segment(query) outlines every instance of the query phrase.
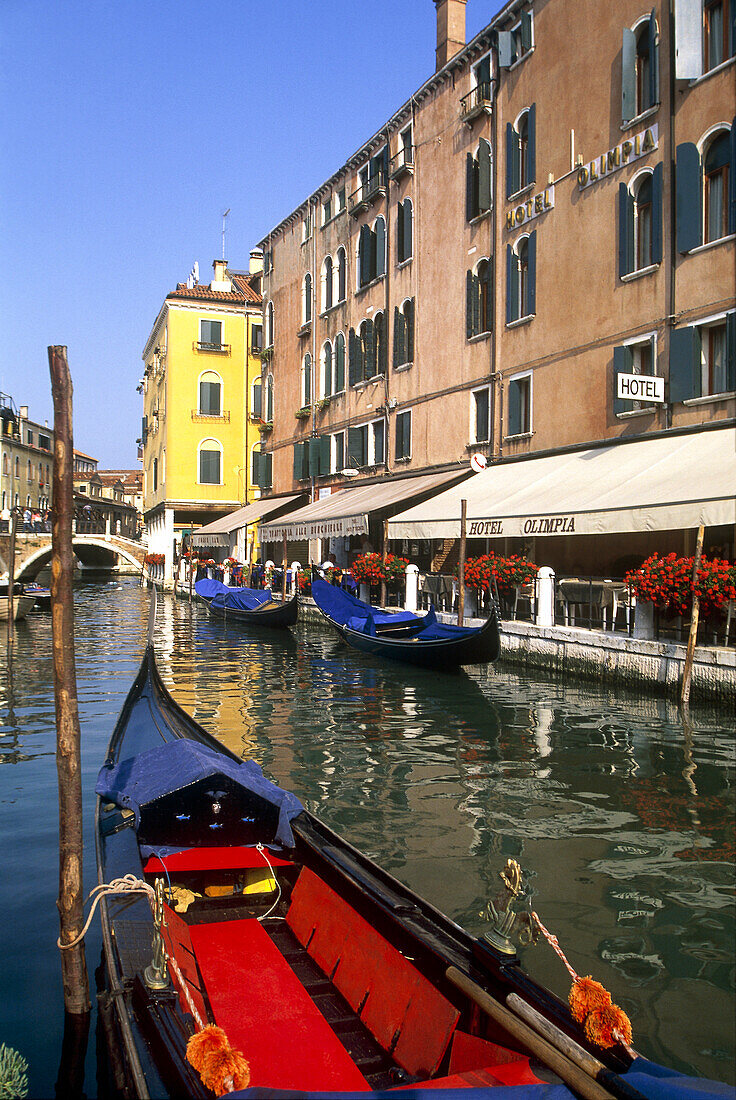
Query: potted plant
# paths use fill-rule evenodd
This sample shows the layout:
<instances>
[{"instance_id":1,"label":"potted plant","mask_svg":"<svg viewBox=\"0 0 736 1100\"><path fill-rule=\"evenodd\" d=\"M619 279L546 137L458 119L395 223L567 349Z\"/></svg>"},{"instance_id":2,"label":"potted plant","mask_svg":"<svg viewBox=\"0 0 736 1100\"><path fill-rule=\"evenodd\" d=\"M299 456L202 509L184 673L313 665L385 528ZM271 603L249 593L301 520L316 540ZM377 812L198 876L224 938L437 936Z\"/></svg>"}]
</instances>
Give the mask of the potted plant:
<instances>
[{"instance_id":1,"label":"potted plant","mask_svg":"<svg viewBox=\"0 0 736 1100\"><path fill-rule=\"evenodd\" d=\"M309 417L311 410L310 406L304 406L296 411L295 415L296 419L301 420L307 419Z\"/></svg>"},{"instance_id":2,"label":"potted plant","mask_svg":"<svg viewBox=\"0 0 736 1100\"><path fill-rule=\"evenodd\" d=\"M736 599L736 566L722 559L708 559L702 556L696 578L693 584L694 557L680 557L673 552L663 557L656 553L645 560L639 568L628 572L623 579L636 598L635 635L640 638L654 638L654 611L669 620L687 615L692 608L693 596L697 590L701 615L705 619L722 614L729 600Z\"/></svg>"}]
</instances>

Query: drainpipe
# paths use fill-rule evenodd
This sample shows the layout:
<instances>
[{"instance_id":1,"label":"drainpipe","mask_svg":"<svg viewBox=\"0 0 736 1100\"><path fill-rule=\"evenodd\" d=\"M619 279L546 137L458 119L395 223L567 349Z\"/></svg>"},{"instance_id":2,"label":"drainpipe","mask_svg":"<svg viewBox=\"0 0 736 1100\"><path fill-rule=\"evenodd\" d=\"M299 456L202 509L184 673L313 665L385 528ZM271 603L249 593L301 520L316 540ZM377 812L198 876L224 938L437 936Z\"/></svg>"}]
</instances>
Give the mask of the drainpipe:
<instances>
[{"instance_id":1,"label":"drainpipe","mask_svg":"<svg viewBox=\"0 0 736 1100\"><path fill-rule=\"evenodd\" d=\"M390 197L390 132L387 126L386 133L386 143L388 167L386 183L386 223L385 246L385 275L384 298L384 347L385 361L384 384L384 416L385 431L384 462L387 474L391 474L389 436L389 374L391 367L389 352L389 341L388 337L389 327L390 293L390 267L389 258L391 254L390 242L391 226L390 210L391 206Z\"/></svg>"},{"instance_id":2,"label":"drainpipe","mask_svg":"<svg viewBox=\"0 0 736 1100\"><path fill-rule=\"evenodd\" d=\"M316 262L316 208L314 196L310 200L310 218L312 237L312 264L311 297L310 310L312 322L311 329L311 346L310 389L312 408L312 438L316 437L317 432L316 419L317 408L316 403L316 386L317 380L316 357L316 329L317 325L316 304L316 283L317 279ZM310 474L310 497L313 502L316 498L316 478Z\"/></svg>"},{"instance_id":3,"label":"drainpipe","mask_svg":"<svg viewBox=\"0 0 736 1100\"><path fill-rule=\"evenodd\" d=\"M670 250L669 265L668 313L667 348L668 352L676 308L676 242L675 206L674 195L674 157L676 148L675 141L675 23L674 0L670 0L668 15L669 20L668 33L669 103L669 140L670 162L669 167L671 184L670 189L670 231L668 235L668 246ZM665 430L671 427L672 408L669 402L664 405ZM664 232L663 234L663 247L665 247ZM662 35L660 31L660 45Z\"/></svg>"},{"instance_id":4,"label":"drainpipe","mask_svg":"<svg viewBox=\"0 0 736 1100\"><path fill-rule=\"evenodd\" d=\"M494 308L490 352L490 388L491 400L489 418L489 446L491 461L496 457L495 425L496 415L496 380L497 328L500 316L496 310L497 296L496 290L498 277L498 205L499 199L498 146L497 98L501 79L497 76L493 82L492 117L493 167L491 229L491 249L490 254L493 273L493 285L491 289L493 296ZM497 73L499 73L498 62L498 49L494 51Z\"/></svg>"}]
</instances>

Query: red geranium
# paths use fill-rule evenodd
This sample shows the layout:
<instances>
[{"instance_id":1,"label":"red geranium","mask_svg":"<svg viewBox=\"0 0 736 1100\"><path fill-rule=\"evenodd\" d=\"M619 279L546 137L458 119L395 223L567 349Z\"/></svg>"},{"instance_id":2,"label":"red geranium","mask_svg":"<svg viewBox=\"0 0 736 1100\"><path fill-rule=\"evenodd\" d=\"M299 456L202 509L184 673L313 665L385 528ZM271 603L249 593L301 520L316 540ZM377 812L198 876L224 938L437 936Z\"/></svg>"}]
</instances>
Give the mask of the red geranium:
<instances>
[{"instance_id":1,"label":"red geranium","mask_svg":"<svg viewBox=\"0 0 736 1100\"><path fill-rule=\"evenodd\" d=\"M491 552L476 558L467 559L465 563L464 577L466 586L486 590L494 577L499 591L509 590L532 581L538 572L538 566L517 555L502 557Z\"/></svg>"},{"instance_id":2,"label":"red geranium","mask_svg":"<svg viewBox=\"0 0 736 1100\"><path fill-rule=\"evenodd\" d=\"M627 573L624 579L639 600L652 603L668 617L685 616L692 608L693 594L697 590L702 616L708 617L719 612L728 600L736 599L736 566L722 559L708 559L702 556L694 585L693 580L694 557L679 557L674 552L662 557L655 553L637 569Z\"/></svg>"},{"instance_id":3,"label":"red geranium","mask_svg":"<svg viewBox=\"0 0 736 1100\"><path fill-rule=\"evenodd\" d=\"M408 560L388 553L384 564L381 554L376 553L368 553L356 558L351 567L352 574L357 582L375 586L383 581L390 585L396 585L404 578L408 564Z\"/></svg>"}]
</instances>

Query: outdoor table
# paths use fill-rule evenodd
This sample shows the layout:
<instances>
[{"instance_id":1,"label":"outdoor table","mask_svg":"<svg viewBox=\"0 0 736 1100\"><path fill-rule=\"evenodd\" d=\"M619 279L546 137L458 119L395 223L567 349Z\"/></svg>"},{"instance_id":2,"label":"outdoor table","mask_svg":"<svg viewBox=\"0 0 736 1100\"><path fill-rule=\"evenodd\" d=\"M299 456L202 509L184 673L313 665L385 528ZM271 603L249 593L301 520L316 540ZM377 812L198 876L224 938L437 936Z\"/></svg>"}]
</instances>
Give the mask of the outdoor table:
<instances>
[{"instance_id":1,"label":"outdoor table","mask_svg":"<svg viewBox=\"0 0 736 1100\"><path fill-rule=\"evenodd\" d=\"M455 580L451 576L438 574L428 574L422 577L420 584L420 590L423 594L432 598L432 602L441 601L444 608L449 600L450 610L453 602Z\"/></svg>"},{"instance_id":2,"label":"outdoor table","mask_svg":"<svg viewBox=\"0 0 736 1100\"><path fill-rule=\"evenodd\" d=\"M565 578L558 581L558 597L563 605L565 625L575 625L576 607L589 606L592 620L594 608L600 610L603 630L608 629L607 623L609 611L611 615L611 630L614 626L620 602L625 604L628 629L631 604L627 597L627 587L621 583L609 580L587 580L576 578Z\"/></svg>"}]
</instances>

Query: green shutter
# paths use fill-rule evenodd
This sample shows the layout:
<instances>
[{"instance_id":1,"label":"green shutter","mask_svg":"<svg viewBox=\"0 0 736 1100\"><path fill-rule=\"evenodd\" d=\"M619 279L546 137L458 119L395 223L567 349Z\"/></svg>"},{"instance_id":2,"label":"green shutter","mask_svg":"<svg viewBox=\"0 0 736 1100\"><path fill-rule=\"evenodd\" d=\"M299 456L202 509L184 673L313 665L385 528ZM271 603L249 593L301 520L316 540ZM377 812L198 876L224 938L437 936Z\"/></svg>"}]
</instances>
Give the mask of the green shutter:
<instances>
[{"instance_id":1,"label":"green shutter","mask_svg":"<svg viewBox=\"0 0 736 1100\"><path fill-rule=\"evenodd\" d=\"M614 415L632 408L631 402L618 398L618 374L631 374L633 370L633 353L630 346L615 346L613 356L613 411Z\"/></svg>"},{"instance_id":2,"label":"green shutter","mask_svg":"<svg viewBox=\"0 0 736 1100\"><path fill-rule=\"evenodd\" d=\"M625 183L621 182L619 188L618 216L619 220L618 230L619 234L618 260L619 278L633 271L634 264L634 201Z\"/></svg>"},{"instance_id":3,"label":"green shutter","mask_svg":"<svg viewBox=\"0 0 736 1100\"><path fill-rule=\"evenodd\" d=\"M506 136L506 193L507 197L518 192L520 185L519 159L520 153L519 136L511 123L507 123Z\"/></svg>"},{"instance_id":4,"label":"green shutter","mask_svg":"<svg viewBox=\"0 0 736 1100\"><path fill-rule=\"evenodd\" d=\"M650 62L649 71L649 105L653 106L659 102L659 58L657 40L657 31L656 10L652 9L649 20L648 35L648 41Z\"/></svg>"},{"instance_id":5,"label":"green shutter","mask_svg":"<svg viewBox=\"0 0 736 1100\"><path fill-rule=\"evenodd\" d=\"M294 443L293 462L293 472L295 480L305 480L309 475L309 443L305 441Z\"/></svg>"},{"instance_id":6,"label":"green shutter","mask_svg":"<svg viewBox=\"0 0 736 1100\"><path fill-rule=\"evenodd\" d=\"M526 182L529 184L536 180L536 104L532 103L527 112L527 167Z\"/></svg>"},{"instance_id":7,"label":"green shutter","mask_svg":"<svg viewBox=\"0 0 736 1100\"><path fill-rule=\"evenodd\" d=\"M375 258L374 273L375 277L379 277L385 273L386 259L385 234L385 223L382 217L379 217L376 222L375 230L373 235L375 242Z\"/></svg>"},{"instance_id":8,"label":"green shutter","mask_svg":"<svg viewBox=\"0 0 736 1100\"><path fill-rule=\"evenodd\" d=\"M397 223L396 227L397 239L397 260L400 264L405 258L404 247L405 243L404 228L404 216L403 218L404 203L400 202L397 206Z\"/></svg>"},{"instance_id":9,"label":"green shutter","mask_svg":"<svg viewBox=\"0 0 736 1100\"><path fill-rule=\"evenodd\" d=\"M518 263L517 258L510 244L507 244L506 297L506 323L508 324L519 318L519 294Z\"/></svg>"},{"instance_id":10,"label":"green shutter","mask_svg":"<svg viewBox=\"0 0 736 1100\"><path fill-rule=\"evenodd\" d=\"M335 392L340 394L345 388L345 342L342 334L338 334L335 341Z\"/></svg>"},{"instance_id":11,"label":"green shutter","mask_svg":"<svg viewBox=\"0 0 736 1100\"><path fill-rule=\"evenodd\" d=\"M415 301L413 297L405 306L405 327L406 349L406 363L413 363L414 359L415 329Z\"/></svg>"},{"instance_id":12,"label":"green shutter","mask_svg":"<svg viewBox=\"0 0 736 1100\"><path fill-rule=\"evenodd\" d=\"M348 464L356 468L359 468L365 465L363 448L364 430L363 428L348 427Z\"/></svg>"},{"instance_id":13,"label":"green shutter","mask_svg":"<svg viewBox=\"0 0 736 1100\"><path fill-rule=\"evenodd\" d=\"M696 145L687 141L677 146L676 155L676 230L677 248L680 253L686 253L702 244L702 175L700 155Z\"/></svg>"},{"instance_id":14,"label":"green shutter","mask_svg":"<svg viewBox=\"0 0 736 1100\"><path fill-rule=\"evenodd\" d=\"M413 254L413 205L410 199L406 199L404 203L404 259L409 259Z\"/></svg>"},{"instance_id":15,"label":"green shutter","mask_svg":"<svg viewBox=\"0 0 736 1100\"><path fill-rule=\"evenodd\" d=\"M637 111L636 102L636 34L629 28L624 26L622 37L621 66L621 113L622 121L627 122L636 116Z\"/></svg>"},{"instance_id":16,"label":"green shutter","mask_svg":"<svg viewBox=\"0 0 736 1100\"><path fill-rule=\"evenodd\" d=\"M472 270L468 270L466 274L466 337L469 339L475 335L474 326L474 312L473 308L474 294L474 276Z\"/></svg>"},{"instance_id":17,"label":"green shutter","mask_svg":"<svg viewBox=\"0 0 736 1100\"><path fill-rule=\"evenodd\" d=\"M322 475L330 474L331 439L329 435L324 435L319 438L319 468L318 473Z\"/></svg>"},{"instance_id":18,"label":"green shutter","mask_svg":"<svg viewBox=\"0 0 736 1100\"><path fill-rule=\"evenodd\" d=\"M358 260L359 266L359 287L365 286L371 280L370 271L371 232L368 224L363 224L360 229L359 238Z\"/></svg>"},{"instance_id":19,"label":"green shutter","mask_svg":"<svg viewBox=\"0 0 736 1100\"><path fill-rule=\"evenodd\" d=\"M728 234L736 233L736 118L734 118L731 125L730 138L730 158L728 180L729 184L728 207ZM732 57L736 52L736 2L733 6L732 51Z\"/></svg>"},{"instance_id":20,"label":"green shutter","mask_svg":"<svg viewBox=\"0 0 736 1100\"><path fill-rule=\"evenodd\" d=\"M262 399L262 384L258 384L253 386L252 395L252 413L259 418L262 419L262 408L263 404Z\"/></svg>"},{"instance_id":21,"label":"green shutter","mask_svg":"<svg viewBox=\"0 0 736 1100\"><path fill-rule=\"evenodd\" d=\"M509 31L498 31L498 48L499 68L504 69L508 69L512 63L512 51L513 47L512 38L512 33Z\"/></svg>"},{"instance_id":22,"label":"green shutter","mask_svg":"<svg viewBox=\"0 0 736 1100\"><path fill-rule=\"evenodd\" d=\"M699 330L694 326L670 330L669 378L669 402L672 404L701 396L701 342Z\"/></svg>"},{"instance_id":23,"label":"green shutter","mask_svg":"<svg viewBox=\"0 0 736 1100\"><path fill-rule=\"evenodd\" d=\"M522 49L524 54L532 48L532 17L530 12L522 12L520 16L521 28L521 37Z\"/></svg>"},{"instance_id":24,"label":"green shutter","mask_svg":"<svg viewBox=\"0 0 736 1100\"><path fill-rule=\"evenodd\" d=\"M474 159L472 153L468 152L466 155L466 221L471 221L476 215L474 208Z\"/></svg>"},{"instance_id":25,"label":"green shutter","mask_svg":"<svg viewBox=\"0 0 736 1100\"><path fill-rule=\"evenodd\" d=\"M732 312L727 315L726 324L726 392L731 392L736 390L736 312Z\"/></svg>"},{"instance_id":26,"label":"green shutter","mask_svg":"<svg viewBox=\"0 0 736 1100\"><path fill-rule=\"evenodd\" d=\"M378 465L384 462L385 458L385 421L376 421L373 428L374 434L374 464Z\"/></svg>"},{"instance_id":27,"label":"green shutter","mask_svg":"<svg viewBox=\"0 0 736 1100\"><path fill-rule=\"evenodd\" d=\"M651 255L652 263L661 263L663 256L663 163L659 162L654 169L652 180L652 224Z\"/></svg>"},{"instance_id":28,"label":"green shutter","mask_svg":"<svg viewBox=\"0 0 736 1100\"><path fill-rule=\"evenodd\" d=\"M527 290L528 288L527 303L528 315L536 315L536 229L530 235L528 239L527 254L528 264L527 273L528 271Z\"/></svg>"},{"instance_id":29,"label":"green shutter","mask_svg":"<svg viewBox=\"0 0 736 1100\"><path fill-rule=\"evenodd\" d=\"M311 437L308 442L308 468L310 477L316 477L320 475L321 441L320 437Z\"/></svg>"},{"instance_id":30,"label":"green shutter","mask_svg":"<svg viewBox=\"0 0 736 1100\"><path fill-rule=\"evenodd\" d=\"M264 464L263 462L264 456L262 452L254 450L252 454L252 477L253 481L259 488L263 488Z\"/></svg>"},{"instance_id":31,"label":"green shutter","mask_svg":"<svg viewBox=\"0 0 736 1100\"><path fill-rule=\"evenodd\" d=\"M364 342L363 369L362 378L367 379L372 377L377 373L376 364L376 351L373 320L368 319L364 324Z\"/></svg>"},{"instance_id":32,"label":"green shutter","mask_svg":"<svg viewBox=\"0 0 736 1100\"><path fill-rule=\"evenodd\" d=\"M479 212L485 212L491 209L492 201L491 145L487 140L481 139L479 144L478 163L479 178L478 189L479 197L478 202Z\"/></svg>"},{"instance_id":33,"label":"green shutter","mask_svg":"<svg viewBox=\"0 0 736 1100\"><path fill-rule=\"evenodd\" d=\"M399 306L394 306L393 329L393 337L392 341L393 351L393 356L392 360L394 368L400 365L399 352L399 329L400 323L399 319L400 315Z\"/></svg>"},{"instance_id":34,"label":"green shutter","mask_svg":"<svg viewBox=\"0 0 736 1100\"><path fill-rule=\"evenodd\" d=\"M264 483L265 481L264 487L267 489L271 488L273 483L273 456L271 452L269 452L264 455L265 470Z\"/></svg>"},{"instance_id":35,"label":"green shutter","mask_svg":"<svg viewBox=\"0 0 736 1100\"><path fill-rule=\"evenodd\" d=\"M349 373L349 383L352 387L361 379L358 372L359 356L359 339L352 327L349 331L349 343L348 347L349 355L349 363L348 367Z\"/></svg>"},{"instance_id":36,"label":"green shutter","mask_svg":"<svg viewBox=\"0 0 736 1100\"><path fill-rule=\"evenodd\" d=\"M484 327L484 331L489 332L493 330L493 268L494 258L492 255L487 262L485 279L486 283L486 293L485 297L486 303L486 315L482 320Z\"/></svg>"}]
</instances>

